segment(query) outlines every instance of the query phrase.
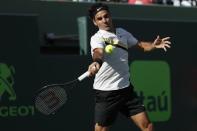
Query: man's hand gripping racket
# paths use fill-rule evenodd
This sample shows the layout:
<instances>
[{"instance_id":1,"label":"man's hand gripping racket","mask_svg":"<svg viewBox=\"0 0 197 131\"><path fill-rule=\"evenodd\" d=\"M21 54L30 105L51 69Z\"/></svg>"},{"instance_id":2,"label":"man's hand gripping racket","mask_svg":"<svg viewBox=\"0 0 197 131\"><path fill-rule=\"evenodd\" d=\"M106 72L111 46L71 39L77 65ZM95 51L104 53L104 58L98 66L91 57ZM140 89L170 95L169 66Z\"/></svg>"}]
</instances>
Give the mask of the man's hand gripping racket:
<instances>
[{"instance_id":1,"label":"man's hand gripping racket","mask_svg":"<svg viewBox=\"0 0 197 131\"><path fill-rule=\"evenodd\" d=\"M47 85L42 88L39 90L38 91L35 98L35 106L38 111L45 115L55 114L55 112L59 109L67 102L68 98L68 89L72 89L75 85L83 80L89 76L90 76L90 72L88 71L87 71L76 79L62 84L55 84Z\"/></svg>"}]
</instances>

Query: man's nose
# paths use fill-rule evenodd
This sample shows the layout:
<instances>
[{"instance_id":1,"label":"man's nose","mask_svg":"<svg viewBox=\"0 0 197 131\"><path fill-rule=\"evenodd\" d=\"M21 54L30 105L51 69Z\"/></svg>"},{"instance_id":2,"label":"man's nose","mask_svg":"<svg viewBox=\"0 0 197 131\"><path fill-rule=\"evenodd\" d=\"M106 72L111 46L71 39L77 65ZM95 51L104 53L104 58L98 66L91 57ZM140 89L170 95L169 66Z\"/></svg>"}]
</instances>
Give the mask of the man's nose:
<instances>
[{"instance_id":1,"label":"man's nose","mask_svg":"<svg viewBox=\"0 0 197 131\"><path fill-rule=\"evenodd\" d=\"M108 21L106 20L108 19L104 18L102 20L104 23Z\"/></svg>"}]
</instances>

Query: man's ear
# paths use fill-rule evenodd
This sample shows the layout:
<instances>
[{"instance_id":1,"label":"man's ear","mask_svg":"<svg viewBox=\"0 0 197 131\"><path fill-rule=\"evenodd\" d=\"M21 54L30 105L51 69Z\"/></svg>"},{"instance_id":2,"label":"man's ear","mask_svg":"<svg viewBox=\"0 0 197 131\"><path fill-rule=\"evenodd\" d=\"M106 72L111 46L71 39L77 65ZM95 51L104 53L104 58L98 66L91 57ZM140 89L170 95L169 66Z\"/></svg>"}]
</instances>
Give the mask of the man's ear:
<instances>
[{"instance_id":1,"label":"man's ear","mask_svg":"<svg viewBox=\"0 0 197 131\"><path fill-rule=\"evenodd\" d=\"M96 27L97 25L97 24L95 20L93 18L93 22Z\"/></svg>"}]
</instances>

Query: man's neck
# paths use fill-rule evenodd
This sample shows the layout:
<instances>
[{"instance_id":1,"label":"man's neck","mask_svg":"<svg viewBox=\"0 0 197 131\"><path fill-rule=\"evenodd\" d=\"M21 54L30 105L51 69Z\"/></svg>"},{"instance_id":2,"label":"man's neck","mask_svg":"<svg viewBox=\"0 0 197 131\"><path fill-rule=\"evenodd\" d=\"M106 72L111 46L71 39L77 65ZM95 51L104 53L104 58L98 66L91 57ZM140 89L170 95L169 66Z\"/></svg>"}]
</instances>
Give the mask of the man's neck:
<instances>
[{"instance_id":1,"label":"man's neck","mask_svg":"<svg viewBox=\"0 0 197 131\"><path fill-rule=\"evenodd\" d=\"M116 34L116 29L113 27L112 26L109 30L99 29L100 30L106 31L111 33Z\"/></svg>"},{"instance_id":2,"label":"man's neck","mask_svg":"<svg viewBox=\"0 0 197 131\"><path fill-rule=\"evenodd\" d=\"M116 34L116 31L114 27L113 27L108 31L115 34Z\"/></svg>"}]
</instances>

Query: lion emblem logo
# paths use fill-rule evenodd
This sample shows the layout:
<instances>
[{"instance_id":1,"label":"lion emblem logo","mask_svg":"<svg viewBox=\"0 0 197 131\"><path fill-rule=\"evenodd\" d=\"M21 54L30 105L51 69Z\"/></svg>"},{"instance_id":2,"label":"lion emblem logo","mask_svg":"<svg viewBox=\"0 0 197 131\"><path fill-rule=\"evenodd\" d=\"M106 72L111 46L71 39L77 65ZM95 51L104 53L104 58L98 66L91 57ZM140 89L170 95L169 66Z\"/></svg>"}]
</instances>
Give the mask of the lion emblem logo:
<instances>
[{"instance_id":1,"label":"lion emblem logo","mask_svg":"<svg viewBox=\"0 0 197 131\"><path fill-rule=\"evenodd\" d=\"M6 94L8 95L8 99L11 101L17 100L16 99L16 94L13 88L14 83L14 79L13 75L15 74L15 70L13 66L8 66L8 65L4 63L0 63L0 102L1 100L3 95Z\"/></svg>"}]
</instances>

